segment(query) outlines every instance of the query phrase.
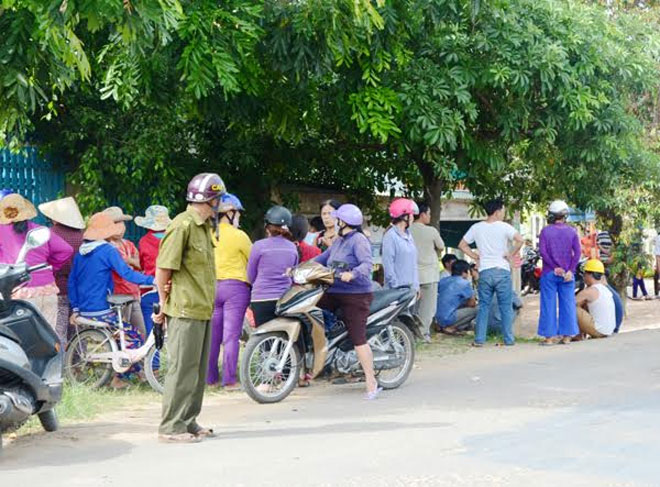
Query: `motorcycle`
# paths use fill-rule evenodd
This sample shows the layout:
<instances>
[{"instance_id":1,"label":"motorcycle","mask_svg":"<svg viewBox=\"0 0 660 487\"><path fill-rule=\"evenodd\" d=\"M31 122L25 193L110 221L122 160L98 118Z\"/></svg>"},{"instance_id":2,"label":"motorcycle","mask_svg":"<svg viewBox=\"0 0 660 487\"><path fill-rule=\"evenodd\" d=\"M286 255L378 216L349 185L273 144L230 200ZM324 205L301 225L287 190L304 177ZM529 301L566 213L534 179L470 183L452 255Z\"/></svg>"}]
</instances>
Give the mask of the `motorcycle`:
<instances>
[{"instance_id":1,"label":"motorcycle","mask_svg":"<svg viewBox=\"0 0 660 487\"><path fill-rule=\"evenodd\" d=\"M292 270L293 285L276 304L276 318L255 329L250 336L241 360L241 382L250 398L260 403L273 403L281 401L289 395L296 386L303 370L314 379L324 372L334 375L342 374L363 375L356 353L345 326L338 315L334 326L326 332L324 312L316 306L324 293L333 283L336 270L332 270L317 263L309 261ZM419 322L412 312L416 297L415 291L408 287L374 292L367 323L367 340L373 352L374 367L379 385L385 389L397 388L406 381L413 367L415 351L415 337L421 338Z\"/></svg>"},{"instance_id":2,"label":"motorcycle","mask_svg":"<svg viewBox=\"0 0 660 487\"><path fill-rule=\"evenodd\" d=\"M577 294L585 288L584 277L584 267L588 259L583 257L579 261L578 265L577 265L575 274L574 278L575 286L575 293Z\"/></svg>"},{"instance_id":3,"label":"motorcycle","mask_svg":"<svg viewBox=\"0 0 660 487\"><path fill-rule=\"evenodd\" d=\"M33 305L25 301L11 299L12 293L16 287L30 280L30 273L49 267L47 263L28 267L24 262L27 252L45 244L51 238L49 229L42 227L28 232L25 242L14 265L0 264L0 434L14 431L27 421L31 415L37 415L45 431L57 431L58 421L54 406L60 401L62 393L63 352L58 337L50 325ZM3 444L0 436L0 450Z\"/></svg>"},{"instance_id":4,"label":"motorcycle","mask_svg":"<svg viewBox=\"0 0 660 487\"><path fill-rule=\"evenodd\" d=\"M532 292L537 294L540 290L540 285L541 269L538 265L540 258L540 254L535 250L530 250L525 255L522 266L521 271L522 284L521 287L523 296Z\"/></svg>"}]
</instances>

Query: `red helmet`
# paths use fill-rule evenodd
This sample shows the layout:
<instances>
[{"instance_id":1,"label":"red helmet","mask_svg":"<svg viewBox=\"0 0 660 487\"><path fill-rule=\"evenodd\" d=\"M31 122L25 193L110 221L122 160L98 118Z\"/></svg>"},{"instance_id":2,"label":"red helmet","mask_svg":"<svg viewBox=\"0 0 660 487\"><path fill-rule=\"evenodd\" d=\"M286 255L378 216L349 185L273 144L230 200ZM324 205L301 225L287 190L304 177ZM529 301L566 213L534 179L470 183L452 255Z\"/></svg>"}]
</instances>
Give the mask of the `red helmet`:
<instances>
[{"instance_id":1,"label":"red helmet","mask_svg":"<svg viewBox=\"0 0 660 487\"><path fill-rule=\"evenodd\" d=\"M417 206L415 202L409 199L403 198L396 198L390 205L389 210L389 214L391 218L397 218L401 217L405 215L414 215L416 210L418 211Z\"/></svg>"},{"instance_id":2,"label":"red helmet","mask_svg":"<svg viewBox=\"0 0 660 487\"><path fill-rule=\"evenodd\" d=\"M195 176L189 183L187 189L187 194L186 198L188 202L201 203L210 201L221 196L227 191L224 183L220 176L214 173L202 173Z\"/></svg>"}]
</instances>

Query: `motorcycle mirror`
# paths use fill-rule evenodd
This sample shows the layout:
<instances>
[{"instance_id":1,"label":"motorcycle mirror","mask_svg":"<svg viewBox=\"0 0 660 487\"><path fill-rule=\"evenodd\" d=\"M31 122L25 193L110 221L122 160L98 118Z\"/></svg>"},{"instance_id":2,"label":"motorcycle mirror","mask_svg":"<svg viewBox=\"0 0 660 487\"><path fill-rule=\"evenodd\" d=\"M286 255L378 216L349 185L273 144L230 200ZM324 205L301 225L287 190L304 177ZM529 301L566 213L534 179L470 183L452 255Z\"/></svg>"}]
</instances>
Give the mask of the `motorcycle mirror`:
<instances>
[{"instance_id":1,"label":"motorcycle mirror","mask_svg":"<svg viewBox=\"0 0 660 487\"><path fill-rule=\"evenodd\" d=\"M31 230L27 233L26 240L20 251L15 263L19 264L24 262L26 256L29 251L42 246L48 242L50 238L50 230L45 227L41 227Z\"/></svg>"}]
</instances>

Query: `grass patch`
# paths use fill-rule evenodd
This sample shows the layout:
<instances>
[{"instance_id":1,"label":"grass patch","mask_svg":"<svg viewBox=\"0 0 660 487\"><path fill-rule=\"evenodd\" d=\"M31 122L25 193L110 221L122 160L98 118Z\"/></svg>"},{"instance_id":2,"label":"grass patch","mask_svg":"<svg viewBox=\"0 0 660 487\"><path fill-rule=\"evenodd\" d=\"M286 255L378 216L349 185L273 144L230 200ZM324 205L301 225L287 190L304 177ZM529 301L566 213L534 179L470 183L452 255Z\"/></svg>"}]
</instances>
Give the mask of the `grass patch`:
<instances>
[{"instance_id":1,"label":"grass patch","mask_svg":"<svg viewBox=\"0 0 660 487\"><path fill-rule=\"evenodd\" d=\"M92 419L102 414L133 406L160 400L161 396L146 385L133 385L130 389L120 390L114 390L109 388L93 389L86 386L65 383L62 400L55 408L61 425ZM38 417L34 416L16 433L20 435L33 433L42 430Z\"/></svg>"}]
</instances>

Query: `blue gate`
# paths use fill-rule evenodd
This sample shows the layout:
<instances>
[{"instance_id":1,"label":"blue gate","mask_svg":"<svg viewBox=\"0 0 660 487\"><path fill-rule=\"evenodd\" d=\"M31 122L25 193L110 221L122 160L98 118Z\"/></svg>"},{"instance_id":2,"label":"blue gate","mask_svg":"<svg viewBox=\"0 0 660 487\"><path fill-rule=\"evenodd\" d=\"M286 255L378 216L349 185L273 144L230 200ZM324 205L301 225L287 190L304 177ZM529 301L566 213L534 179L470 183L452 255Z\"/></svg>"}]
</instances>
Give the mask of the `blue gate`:
<instances>
[{"instance_id":1,"label":"blue gate","mask_svg":"<svg viewBox=\"0 0 660 487\"><path fill-rule=\"evenodd\" d=\"M55 199L64 194L65 186L65 176L63 171L55 169L52 163L39 158L35 147L28 147L17 153L13 153L7 149L0 150L0 189L8 188L32 201L36 206L41 203ZM44 218L40 215L37 220L44 224Z\"/></svg>"}]
</instances>

